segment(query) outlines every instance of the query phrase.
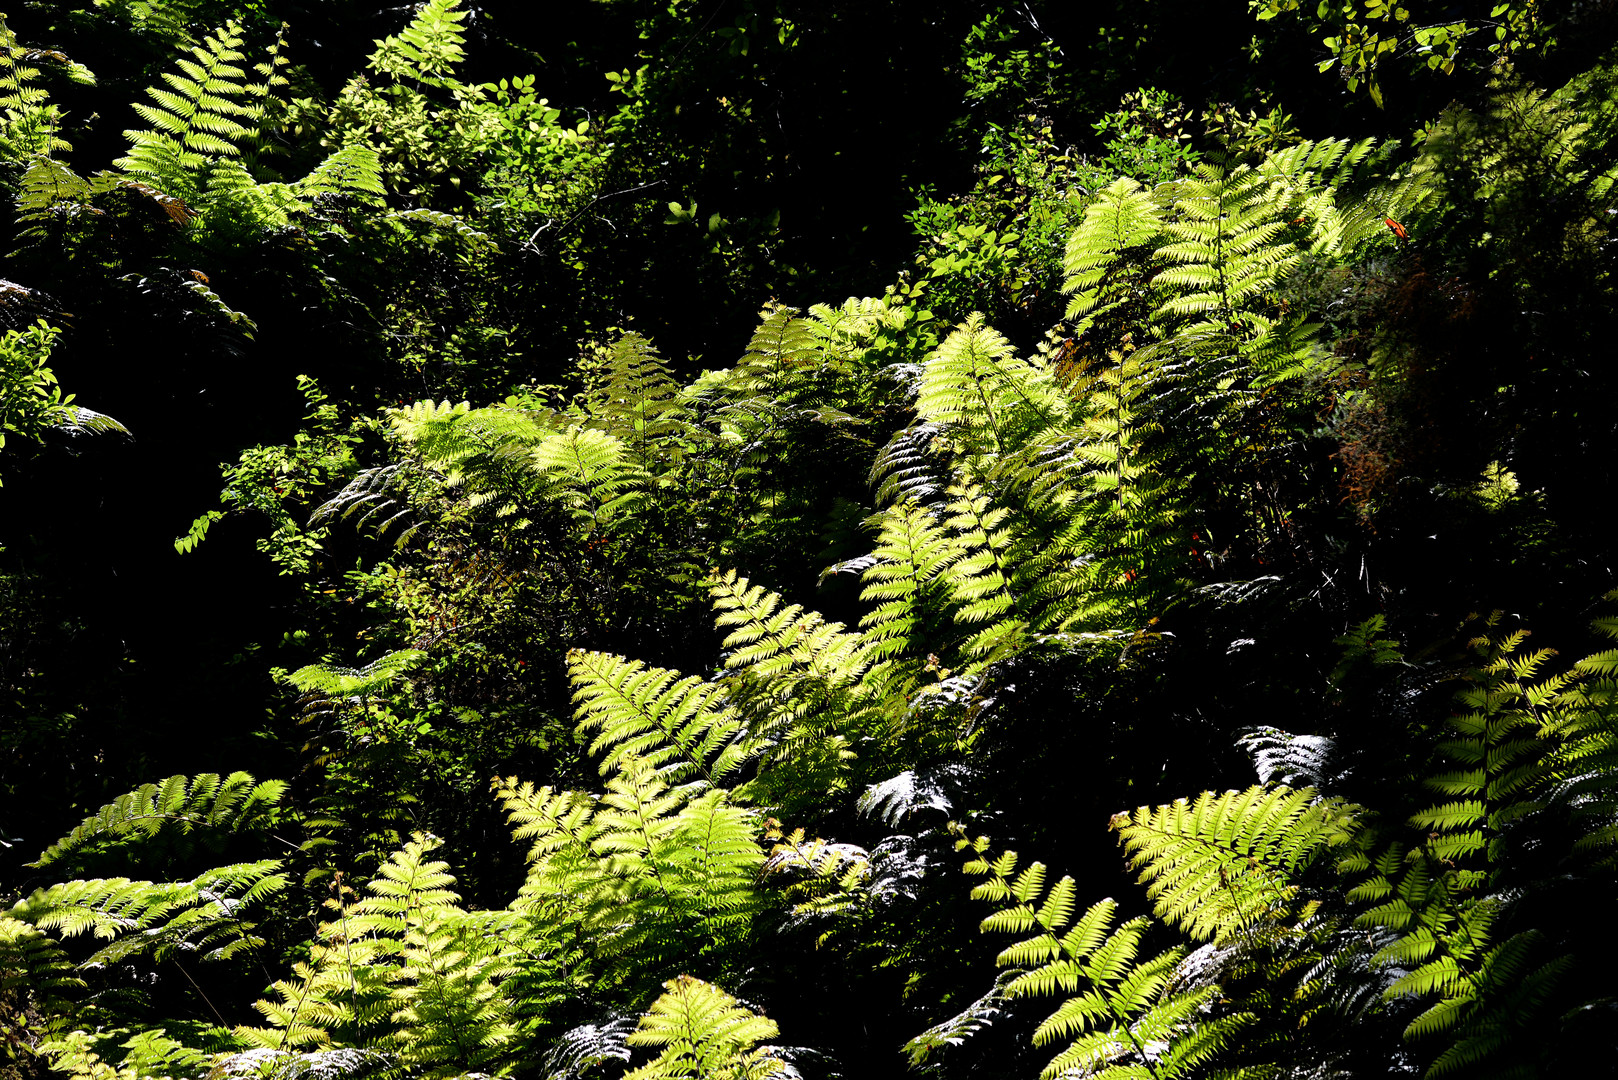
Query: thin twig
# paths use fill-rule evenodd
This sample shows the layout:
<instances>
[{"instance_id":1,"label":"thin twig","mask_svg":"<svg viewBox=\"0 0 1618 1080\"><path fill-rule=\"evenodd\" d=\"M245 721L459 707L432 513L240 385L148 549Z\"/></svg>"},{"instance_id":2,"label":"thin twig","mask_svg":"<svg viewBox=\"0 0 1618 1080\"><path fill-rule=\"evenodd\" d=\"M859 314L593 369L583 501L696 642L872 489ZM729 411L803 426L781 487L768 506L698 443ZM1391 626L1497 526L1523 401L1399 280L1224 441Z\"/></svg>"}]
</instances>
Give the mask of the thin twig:
<instances>
[{"instance_id":1,"label":"thin twig","mask_svg":"<svg viewBox=\"0 0 1618 1080\"><path fill-rule=\"evenodd\" d=\"M615 197L640 191L667 183L666 179L659 179L647 183L613 192L597 197L573 215L557 232L558 237L565 232L573 223L600 203ZM533 240L555 222L549 221L537 231L521 246L531 249L537 254L543 254L548 248L534 247Z\"/></svg>"}]
</instances>

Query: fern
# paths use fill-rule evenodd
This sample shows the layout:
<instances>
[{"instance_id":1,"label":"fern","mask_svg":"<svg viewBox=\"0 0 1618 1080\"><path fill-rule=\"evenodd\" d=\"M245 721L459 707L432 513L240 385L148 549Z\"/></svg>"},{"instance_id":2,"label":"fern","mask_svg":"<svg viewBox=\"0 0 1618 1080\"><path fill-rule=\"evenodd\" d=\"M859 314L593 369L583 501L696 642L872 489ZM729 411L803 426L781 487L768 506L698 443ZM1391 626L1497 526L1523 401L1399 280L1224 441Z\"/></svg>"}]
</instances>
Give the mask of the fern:
<instances>
[{"instance_id":1,"label":"fern","mask_svg":"<svg viewBox=\"0 0 1618 1080\"><path fill-rule=\"evenodd\" d=\"M794 924L846 915L864 905L869 898L872 864L870 852L856 845L806 838L802 828L787 833L773 827L768 836L777 842L759 870L760 879L785 878L784 896L793 902ZM823 944L831 936L829 931L820 936L816 944Z\"/></svg>"},{"instance_id":2,"label":"fern","mask_svg":"<svg viewBox=\"0 0 1618 1080\"><path fill-rule=\"evenodd\" d=\"M658 769L667 781L677 784L694 781L691 790L696 794L722 784L747 758L747 747L740 737L741 723L725 705L723 688L696 678L601 653L574 650L567 656L581 734L598 732L589 752L608 751L601 764L603 774L620 767L632 757Z\"/></svg>"},{"instance_id":3,"label":"fern","mask_svg":"<svg viewBox=\"0 0 1618 1080\"><path fill-rule=\"evenodd\" d=\"M757 1044L780 1034L775 1022L746 1008L717 987L685 974L664 984L665 993L655 1001L626 1040L630 1046L662 1047L658 1058L626 1074L625 1080L784 1080L794 1074L775 1048Z\"/></svg>"},{"instance_id":4,"label":"fern","mask_svg":"<svg viewBox=\"0 0 1618 1080\"><path fill-rule=\"evenodd\" d=\"M561 506L590 537L617 532L632 519L644 499L648 476L627 459L625 443L611 435L578 426L547 436L535 445L532 452L533 467L547 497Z\"/></svg>"},{"instance_id":5,"label":"fern","mask_svg":"<svg viewBox=\"0 0 1618 1080\"><path fill-rule=\"evenodd\" d=\"M385 1043L401 1061L430 1077L450 1077L494 1067L505 1055L515 1036L508 1004L499 993L496 982L508 969L497 940L459 907L447 864L427 858L438 842L418 835L390 860L368 887L371 894L353 906L352 930L395 941L399 966L393 978L393 1029Z\"/></svg>"},{"instance_id":6,"label":"fern","mask_svg":"<svg viewBox=\"0 0 1618 1080\"><path fill-rule=\"evenodd\" d=\"M66 1011L68 997L84 986L67 954L55 940L30 922L0 914L0 1000L15 999L25 995L40 1007ZM9 1038L14 1038L8 1023L1 1030Z\"/></svg>"},{"instance_id":7,"label":"fern","mask_svg":"<svg viewBox=\"0 0 1618 1080\"><path fill-rule=\"evenodd\" d=\"M455 86L454 69L465 57L463 46L466 39L460 27L469 14L459 9L459 0L430 0L415 11L411 22L399 33L377 43L378 48L368 60L372 69L395 80L409 80L427 86Z\"/></svg>"},{"instance_id":8,"label":"fern","mask_svg":"<svg viewBox=\"0 0 1618 1080\"><path fill-rule=\"evenodd\" d=\"M765 317L753 334L742 357L727 376L727 387L731 393L740 396L761 396L767 399L782 400L803 373L819 365L825 354L822 338L816 333L814 324L794 308L781 306L767 309Z\"/></svg>"},{"instance_id":9,"label":"fern","mask_svg":"<svg viewBox=\"0 0 1618 1080\"><path fill-rule=\"evenodd\" d=\"M190 50L191 56L177 61L178 72L163 73L167 88L148 88L149 103L134 103L132 109L153 128L124 132L130 141L130 152L114 164L126 173L147 179L157 187L193 199L205 189L204 171L216 160L241 156L245 144L253 137L262 106L246 82L243 30L240 24L231 20Z\"/></svg>"},{"instance_id":10,"label":"fern","mask_svg":"<svg viewBox=\"0 0 1618 1080\"><path fill-rule=\"evenodd\" d=\"M1116 924L1117 904L1104 899L1078 914L1073 879L1066 877L1047 887L1045 866L1035 862L1018 874L1016 854L1008 852L993 860L982 857L983 843L973 845L980 855L967 863L966 873L988 877L971 895L1002 906L982 922L984 932L1031 934L1000 952L999 965L1023 970L1005 986L1006 998L1071 994L1034 1032L1034 1045L1066 1044L1041 1072L1042 1080L1068 1076L1175 1078L1205 1071L1253 1019L1245 1014L1206 1015L1216 988L1181 989L1173 979L1183 951L1175 948L1147 959L1137 959L1148 921L1143 918Z\"/></svg>"},{"instance_id":11,"label":"fern","mask_svg":"<svg viewBox=\"0 0 1618 1080\"><path fill-rule=\"evenodd\" d=\"M992 503L990 496L976 485L957 484L948 489L944 523L967 553L948 567L944 576L956 606L954 620L967 625L989 624L962 645L967 656L980 657L1011 651L1025 628L1020 620L1008 617L1017 601L1012 582L1010 511Z\"/></svg>"},{"instance_id":12,"label":"fern","mask_svg":"<svg viewBox=\"0 0 1618 1080\"><path fill-rule=\"evenodd\" d=\"M377 539L385 539L391 530L398 529L393 541L396 548L404 548L421 528L422 520L414 515L406 492L401 490L420 475L411 462L396 462L390 464L361 470L335 495L317 507L310 515L309 524L315 527L329 522L352 521L357 530L371 529ZM210 522L205 518L198 521L181 552L192 549L200 540ZM223 515L214 510L214 520Z\"/></svg>"},{"instance_id":13,"label":"fern","mask_svg":"<svg viewBox=\"0 0 1618 1080\"><path fill-rule=\"evenodd\" d=\"M516 1036L509 1002L500 991L500 981L514 970L510 949L487 917L462 910L446 863L430 858L439 841L418 834L380 868L365 897L350 905L340 891L333 903L339 918L323 925L309 960L293 965L292 977L271 987L278 1000L259 1000L257 1007L273 1026L266 1028L237 1028L236 1035L251 1046L276 1053L332 1050L343 1043L372 1045L386 1051L387 1059L435 1078L493 1067L510 1053Z\"/></svg>"},{"instance_id":14,"label":"fern","mask_svg":"<svg viewBox=\"0 0 1618 1080\"><path fill-rule=\"evenodd\" d=\"M406 649L391 652L360 668L340 667L322 664L308 665L289 674L286 679L303 693L317 693L328 697L360 702L388 690L406 673L427 659L427 654L420 650Z\"/></svg>"},{"instance_id":15,"label":"fern","mask_svg":"<svg viewBox=\"0 0 1618 1080\"><path fill-rule=\"evenodd\" d=\"M62 73L75 82L94 86L95 79L88 69L56 50L30 49L21 46L12 30L0 18L0 156L10 162L37 156L47 158L54 153L70 151L72 146L60 137L61 115L59 108L49 102L49 93L37 84L43 64Z\"/></svg>"},{"instance_id":16,"label":"fern","mask_svg":"<svg viewBox=\"0 0 1618 1080\"><path fill-rule=\"evenodd\" d=\"M927 1065L929 1060L949 1048L961 1045L968 1039L989 1027L1004 1011L1007 985L1022 973L1014 969L1002 973L990 990L967 1005L965 1009L907 1041L903 1048L913 1069Z\"/></svg>"},{"instance_id":17,"label":"fern","mask_svg":"<svg viewBox=\"0 0 1618 1080\"><path fill-rule=\"evenodd\" d=\"M1151 295L1149 283L1150 266L1129 255L1155 248L1163 228L1162 214L1154 199L1134 180L1124 176L1100 191L1067 243L1065 254L1063 291L1072 295L1064 317L1078 320L1074 335L1082 337L1103 317L1129 305L1128 315L1142 316L1140 300Z\"/></svg>"},{"instance_id":18,"label":"fern","mask_svg":"<svg viewBox=\"0 0 1618 1080\"><path fill-rule=\"evenodd\" d=\"M764 858L758 847L759 822L754 812L736 804L726 790L715 787L692 799L690 789L673 789L645 760L625 755L600 797L538 789L509 780L495 784L518 838L531 841L529 873L517 911L550 921L567 920L593 935L593 949L611 963L621 957L643 965L702 941L704 949L722 949L745 934L758 901L754 882Z\"/></svg>"},{"instance_id":19,"label":"fern","mask_svg":"<svg viewBox=\"0 0 1618 1080\"><path fill-rule=\"evenodd\" d=\"M545 1080L573 1080L584 1075L591 1069L610 1061L628 1062L632 1055L625 1040L639 1022L625 1018L615 1018L599 1024L586 1024L570 1029L557 1039L544 1061L542 1074Z\"/></svg>"},{"instance_id":20,"label":"fern","mask_svg":"<svg viewBox=\"0 0 1618 1080\"><path fill-rule=\"evenodd\" d=\"M901 502L927 504L936 499L948 482L949 463L940 446L942 429L937 424L915 423L895 434L876 458L868 477L879 507Z\"/></svg>"},{"instance_id":21,"label":"fern","mask_svg":"<svg viewBox=\"0 0 1618 1080\"><path fill-rule=\"evenodd\" d=\"M784 605L782 598L729 570L712 585L711 594L718 629L729 629L721 647L726 650L725 667L733 671L744 671L768 683L779 684L781 680L814 679L833 685L846 685L856 682L867 666L860 645L859 635L847 632L842 624L826 622L817 612L807 612L799 605Z\"/></svg>"},{"instance_id":22,"label":"fern","mask_svg":"<svg viewBox=\"0 0 1618 1080\"><path fill-rule=\"evenodd\" d=\"M982 316L974 314L953 331L926 363L916 394L916 414L922 421L938 424L947 434L960 441L964 454L975 458L984 454L999 455L1016 448L1064 412L1050 372L1036 361L1017 357L1008 340L984 324Z\"/></svg>"},{"instance_id":23,"label":"fern","mask_svg":"<svg viewBox=\"0 0 1618 1080\"><path fill-rule=\"evenodd\" d=\"M1467 710L1449 719L1455 737L1439 745L1439 752L1461 768L1431 777L1427 784L1450 800L1413 815L1411 824L1432 831L1428 848L1434 858L1451 864L1481 853L1489 864L1499 860L1501 833L1519 819L1541 808L1533 796L1542 788L1547 765L1534 714L1553 700L1573 676L1568 672L1530 681L1554 652L1539 650L1517 655L1528 634L1519 630L1496 642L1482 636L1471 643L1486 653L1470 677L1476 682L1457 693L1457 701ZM1486 870L1462 873L1459 887L1468 888L1483 880Z\"/></svg>"},{"instance_id":24,"label":"fern","mask_svg":"<svg viewBox=\"0 0 1618 1080\"><path fill-rule=\"evenodd\" d=\"M179 774L159 783L146 784L107 804L45 850L30 866L39 867L93 852L115 843L154 837L166 830L188 833L196 829L253 829L271 820L289 785L279 780L259 782L243 771L222 778L216 774L200 774L192 779Z\"/></svg>"},{"instance_id":25,"label":"fern","mask_svg":"<svg viewBox=\"0 0 1618 1080\"><path fill-rule=\"evenodd\" d=\"M387 193L382 180L381 165L375 150L363 144L352 143L339 148L323 160L296 184L299 192L305 200L312 201L323 195L350 195L365 201L378 201Z\"/></svg>"},{"instance_id":26,"label":"fern","mask_svg":"<svg viewBox=\"0 0 1618 1080\"><path fill-rule=\"evenodd\" d=\"M205 960L223 960L263 945L255 923L246 918L250 905L262 903L284 891L289 884L278 860L268 860L214 868L189 881L164 883L117 878L71 881L40 889L13 906L5 915L65 939L87 934L104 943L82 963L91 967L116 963L144 954L160 961L176 954L193 954Z\"/></svg>"},{"instance_id":27,"label":"fern","mask_svg":"<svg viewBox=\"0 0 1618 1080\"><path fill-rule=\"evenodd\" d=\"M688 411L679 399L679 388L669 369L650 342L638 333L627 333L601 355L583 397L584 407L595 423L604 425L607 432L623 440L638 467L650 471L675 461L679 453L676 436L686 431Z\"/></svg>"},{"instance_id":28,"label":"fern","mask_svg":"<svg viewBox=\"0 0 1618 1080\"><path fill-rule=\"evenodd\" d=\"M1178 554L1186 547L1187 486L1151 442L1161 428L1144 413L1160 388L1157 366L1132 348L1075 377L1069 390L1085 404L1075 424L1065 432L1030 446L1031 454L1007 461L1002 481L1039 526L1020 539L1012 558L1019 567L1017 583L1034 628L1046 633L1107 631L1126 621L1140 627L1159 614L1186 585Z\"/></svg>"},{"instance_id":29,"label":"fern","mask_svg":"<svg viewBox=\"0 0 1618 1080\"><path fill-rule=\"evenodd\" d=\"M1558 744L1547 763L1548 777L1547 803L1565 809L1578 834L1573 850L1584 858L1593 858L1596 869L1611 868L1618 839L1618 708L1618 650L1606 649L1582 658L1573 665L1574 679L1559 693L1555 702L1542 704L1539 711L1546 718L1545 733L1554 736ZM1607 639L1618 639L1618 619L1606 617L1595 620L1594 629ZM1618 600L1618 591L1607 593L1606 601Z\"/></svg>"},{"instance_id":30,"label":"fern","mask_svg":"<svg viewBox=\"0 0 1618 1080\"><path fill-rule=\"evenodd\" d=\"M781 597L729 571L710 587L719 629L729 631L723 642L730 700L744 726L746 745L765 770L786 771L784 778L768 773L758 778L781 798L808 788L821 791L839 788L850 757L849 744L870 718L874 705L862 680L871 663L864 637L797 605L785 605Z\"/></svg>"},{"instance_id":31,"label":"fern","mask_svg":"<svg viewBox=\"0 0 1618 1080\"><path fill-rule=\"evenodd\" d=\"M1213 793L1115 817L1113 824L1154 905L1154 913L1198 941L1222 942L1235 933L1252 933L1257 926L1290 913L1302 877L1312 864L1351 841L1354 808L1319 799L1313 789L1255 786L1241 792Z\"/></svg>"},{"instance_id":32,"label":"fern","mask_svg":"<svg viewBox=\"0 0 1618 1080\"><path fill-rule=\"evenodd\" d=\"M492 505L497 516L516 515L535 488L532 466L534 446L555 432L547 418L512 408L471 409L468 404L436 403L428 400L392 412L391 421L393 429L426 467L438 473L447 487L465 488L474 506Z\"/></svg>"},{"instance_id":33,"label":"fern","mask_svg":"<svg viewBox=\"0 0 1618 1080\"><path fill-rule=\"evenodd\" d=\"M951 614L946 572L967 555L958 541L923 507L912 504L898 504L874 518L880 530L876 549L869 555L833 568L847 572L859 571L863 585L860 599L876 605L860 620L868 651L874 661L892 661L897 657L944 648L943 627Z\"/></svg>"}]
</instances>

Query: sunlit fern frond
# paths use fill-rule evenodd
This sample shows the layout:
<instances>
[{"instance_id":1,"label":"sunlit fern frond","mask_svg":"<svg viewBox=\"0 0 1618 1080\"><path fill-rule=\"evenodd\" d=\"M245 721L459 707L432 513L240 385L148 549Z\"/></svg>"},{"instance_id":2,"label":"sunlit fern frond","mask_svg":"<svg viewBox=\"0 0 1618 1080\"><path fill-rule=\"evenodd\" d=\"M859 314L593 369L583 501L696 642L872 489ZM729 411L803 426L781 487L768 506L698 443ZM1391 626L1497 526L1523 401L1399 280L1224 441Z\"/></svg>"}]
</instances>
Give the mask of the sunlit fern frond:
<instances>
[{"instance_id":1,"label":"sunlit fern frond","mask_svg":"<svg viewBox=\"0 0 1618 1080\"><path fill-rule=\"evenodd\" d=\"M672 438L687 430L689 411L679 397L680 388L668 366L648 339L634 332L625 334L603 352L591 371L583 403L593 422L604 426L606 431L624 441L637 465L654 472L660 464L671 463L679 457L678 440Z\"/></svg>"},{"instance_id":2,"label":"sunlit fern frond","mask_svg":"<svg viewBox=\"0 0 1618 1080\"><path fill-rule=\"evenodd\" d=\"M694 794L725 782L748 757L740 720L728 705L724 687L698 678L605 653L574 650L567 655L580 734L594 734L590 753L604 753L602 773L620 768L628 758L637 758L658 770L668 783L689 786Z\"/></svg>"},{"instance_id":3,"label":"sunlit fern frond","mask_svg":"<svg viewBox=\"0 0 1618 1080\"><path fill-rule=\"evenodd\" d=\"M1149 923L1143 917L1117 924L1117 904L1109 898L1078 912L1074 879L1067 876L1049 884L1044 865L1035 862L1018 873L1016 853L1008 852L996 858L978 857L967 862L967 873L987 877L971 894L1000 907L981 923L985 932L1027 935L1001 952L997 963L1020 972L1005 985L1006 998L1066 996L1061 1005L1036 1028L1034 1045L1063 1047L1041 1072L1042 1080L1071 1076L1102 1077L1112 1080L1145 1076L1176 1078L1200 1075L1236 1043L1236 1036L1253 1021L1250 1015L1210 1009L1218 989L1179 986L1173 980L1184 951L1175 948L1145 959L1138 954Z\"/></svg>"},{"instance_id":4,"label":"sunlit fern frond","mask_svg":"<svg viewBox=\"0 0 1618 1080\"><path fill-rule=\"evenodd\" d=\"M1299 894L1300 880L1310 866L1349 842L1353 828L1353 808L1320 799L1313 790L1258 785L1239 792L1213 793L1116 816L1114 826L1134 868L1138 869L1157 916L1178 927L1195 940L1221 942L1235 934L1250 932L1286 911Z\"/></svg>"},{"instance_id":5,"label":"sunlit fern frond","mask_svg":"<svg viewBox=\"0 0 1618 1080\"><path fill-rule=\"evenodd\" d=\"M1063 292L1073 295L1064 317L1078 320L1074 333L1081 338L1100 319L1151 294L1148 284L1150 257L1162 238L1163 214L1154 197L1133 179L1122 177L1099 192L1095 201L1086 209L1085 216L1068 241L1065 254Z\"/></svg>"},{"instance_id":6,"label":"sunlit fern frond","mask_svg":"<svg viewBox=\"0 0 1618 1080\"><path fill-rule=\"evenodd\" d=\"M39 855L30 866L39 867L97 851L110 844L152 837L167 831L186 833L196 830L238 830L258 828L270 820L289 787L283 780L258 781L247 772L236 772L224 777L209 772L192 777L177 774L159 783L148 783L106 804Z\"/></svg>"},{"instance_id":7,"label":"sunlit fern frond","mask_svg":"<svg viewBox=\"0 0 1618 1080\"><path fill-rule=\"evenodd\" d=\"M627 1040L630 1045L662 1048L657 1059L625 1075L625 1080L786 1080L795 1073L772 1047L757 1045L780 1034L775 1022L746 1008L717 987L691 976L683 975L664 984L665 993L654 1002Z\"/></svg>"},{"instance_id":8,"label":"sunlit fern frond","mask_svg":"<svg viewBox=\"0 0 1618 1080\"><path fill-rule=\"evenodd\" d=\"M1065 400L1041 357L1020 358L1008 341L985 323L982 314L973 314L952 332L926 362L914 405L920 421L936 424L970 456L1010 452L1065 413Z\"/></svg>"}]
</instances>

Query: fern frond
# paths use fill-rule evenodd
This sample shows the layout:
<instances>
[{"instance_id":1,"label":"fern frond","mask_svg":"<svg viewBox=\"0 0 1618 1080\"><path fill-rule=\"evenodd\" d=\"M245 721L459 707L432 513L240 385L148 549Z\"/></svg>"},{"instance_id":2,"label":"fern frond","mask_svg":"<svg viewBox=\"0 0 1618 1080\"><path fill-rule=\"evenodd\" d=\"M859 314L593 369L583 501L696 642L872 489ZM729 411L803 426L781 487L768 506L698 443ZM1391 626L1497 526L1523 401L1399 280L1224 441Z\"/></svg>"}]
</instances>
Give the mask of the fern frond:
<instances>
[{"instance_id":1,"label":"fern frond","mask_svg":"<svg viewBox=\"0 0 1618 1080\"><path fill-rule=\"evenodd\" d=\"M950 598L943 575L968 552L924 507L902 502L872 518L880 529L876 549L868 556L834 569L859 572L863 583L860 599L876 605L860 620L867 648L874 662L886 660L905 654L924 654L939 647L940 622L949 612Z\"/></svg>"},{"instance_id":2,"label":"fern frond","mask_svg":"<svg viewBox=\"0 0 1618 1080\"><path fill-rule=\"evenodd\" d=\"M598 367L591 372L582 403L594 422L625 443L638 466L650 472L674 462L680 455L677 437L689 427L689 410L679 398L680 387L651 342L638 333L628 333L604 351Z\"/></svg>"},{"instance_id":3,"label":"fern frond","mask_svg":"<svg viewBox=\"0 0 1618 1080\"><path fill-rule=\"evenodd\" d=\"M874 706L863 678L872 664L864 637L797 605L785 605L781 597L729 571L710 586L719 629L730 629L723 643L731 700L744 727L750 752L758 755L764 770L789 770L805 783L811 775L822 790L838 786L850 756L847 746ZM776 785L776 778L766 775L759 782Z\"/></svg>"},{"instance_id":4,"label":"fern frond","mask_svg":"<svg viewBox=\"0 0 1618 1080\"><path fill-rule=\"evenodd\" d=\"M758 1047L759 1042L777 1037L780 1031L773 1021L746 1008L717 987L685 974L664 984L665 993L655 1001L626 1041L631 1045L663 1048L657 1059L625 1075L625 1080L785 1080L794 1073L772 1047Z\"/></svg>"},{"instance_id":5,"label":"fern frond","mask_svg":"<svg viewBox=\"0 0 1618 1080\"><path fill-rule=\"evenodd\" d=\"M728 570L710 588L718 628L730 630L720 646L727 651L725 668L745 672L769 683L788 678L812 678L836 685L854 683L868 666L859 648L860 635L846 631L841 623L828 623L817 612L808 612L798 605L785 605L781 597Z\"/></svg>"},{"instance_id":6,"label":"fern frond","mask_svg":"<svg viewBox=\"0 0 1618 1080\"><path fill-rule=\"evenodd\" d=\"M363 143L350 143L339 148L316 165L296 186L300 194L307 200L312 201L322 195L347 195L364 202L377 202L387 194L382 181L381 165L376 151Z\"/></svg>"},{"instance_id":7,"label":"fern frond","mask_svg":"<svg viewBox=\"0 0 1618 1080\"><path fill-rule=\"evenodd\" d=\"M427 654L419 649L403 649L386 654L360 668L353 668L323 664L308 665L286 676L288 682L306 694L319 694L329 698L361 703L392 688L403 675L427 660Z\"/></svg>"},{"instance_id":8,"label":"fern frond","mask_svg":"<svg viewBox=\"0 0 1618 1080\"><path fill-rule=\"evenodd\" d=\"M10 996L25 992L33 996L42 1004L54 1004L85 985L76 973L74 964L57 942L30 922L0 914L0 993Z\"/></svg>"},{"instance_id":9,"label":"fern frond","mask_svg":"<svg viewBox=\"0 0 1618 1080\"><path fill-rule=\"evenodd\" d=\"M195 829L251 829L267 823L289 787L281 780L259 782L247 772L237 772L225 777L205 772L192 778L177 774L160 783L148 783L107 804L45 850L30 866L40 867L120 841L154 837L168 828L186 834Z\"/></svg>"},{"instance_id":10,"label":"fern frond","mask_svg":"<svg viewBox=\"0 0 1618 1080\"><path fill-rule=\"evenodd\" d=\"M644 471L628 460L625 444L612 435L577 426L539 439L532 449L532 464L546 497L561 505L570 516L591 535L614 532L626 525L644 499L648 479Z\"/></svg>"},{"instance_id":11,"label":"fern frond","mask_svg":"<svg viewBox=\"0 0 1618 1080\"><path fill-rule=\"evenodd\" d=\"M752 336L742 357L729 373L726 384L731 393L740 396L760 395L770 399L780 399L799 379L804 372L812 370L820 364L825 352L822 339L815 331L813 323L794 308L780 306L766 309L764 318Z\"/></svg>"},{"instance_id":12,"label":"fern frond","mask_svg":"<svg viewBox=\"0 0 1618 1080\"><path fill-rule=\"evenodd\" d=\"M1204 793L1192 802L1184 800L1115 817L1114 828L1154 903L1154 912L1199 941L1221 941L1239 930L1249 931L1296 896L1297 880L1312 863L1352 837L1354 808L1319 799L1314 790L1257 785L1241 792Z\"/></svg>"},{"instance_id":13,"label":"fern frond","mask_svg":"<svg viewBox=\"0 0 1618 1080\"><path fill-rule=\"evenodd\" d=\"M941 453L942 429L938 424L916 423L898 432L876 457L868 478L879 506L907 502L925 505L934 500L948 483L950 470L946 455Z\"/></svg>"},{"instance_id":14,"label":"fern frond","mask_svg":"<svg viewBox=\"0 0 1618 1080\"><path fill-rule=\"evenodd\" d=\"M1063 291L1073 295L1064 317L1078 320L1074 335L1082 337L1104 316L1136 300L1146 292L1143 255L1156 248L1163 226L1162 214L1153 197L1131 178L1121 177L1098 193L1066 245Z\"/></svg>"},{"instance_id":15,"label":"fern frond","mask_svg":"<svg viewBox=\"0 0 1618 1080\"><path fill-rule=\"evenodd\" d=\"M989 1027L1005 1011L1000 1007L1006 998L1006 985L1017 976L1017 972L1003 972L989 991L969 1004L965 1009L907 1041L903 1048L913 1068L925 1065L931 1057L947 1048L961 1045L968 1039Z\"/></svg>"},{"instance_id":16,"label":"fern frond","mask_svg":"<svg viewBox=\"0 0 1618 1080\"><path fill-rule=\"evenodd\" d=\"M239 156L254 137L262 105L247 88L242 25L232 20L211 34L177 61L178 71L162 73L167 89L155 87L146 90L151 103L136 103L131 107L152 128L124 132L130 143L129 152L114 165L127 174L145 179L163 190L193 198L206 187L201 175L212 160Z\"/></svg>"},{"instance_id":17,"label":"fern frond","mask_svg":"<svg viewBox=\"0 0 1618 1080\"><path fill-rule=\"evenodd\" d=\"M1003 454L1019 446L1064 413L1063 399L1041 358L1022 359L1003 336L985 324L982 314L974 314L957 327L927 360L917 392L915 411L923 422L934 423L962 442L966 454Z\"/></svg>"},{"instance_id":18,"label":"fern frond","mask_svg":"<svg viewBox=\"0 0 1618 1080\"><path fill-rule=\"evenodd\" d=\"M723 687L691 676L602 653L574 650L567 656L580 734L595 734L590 753L607 752L602 762L603 773L619 768L628 758L637 758L656 769L672 785L691 782L694 794L718 785L737 770L749 755L741 735L742 724L726 703Z\"/></svg>"}]
</instances>

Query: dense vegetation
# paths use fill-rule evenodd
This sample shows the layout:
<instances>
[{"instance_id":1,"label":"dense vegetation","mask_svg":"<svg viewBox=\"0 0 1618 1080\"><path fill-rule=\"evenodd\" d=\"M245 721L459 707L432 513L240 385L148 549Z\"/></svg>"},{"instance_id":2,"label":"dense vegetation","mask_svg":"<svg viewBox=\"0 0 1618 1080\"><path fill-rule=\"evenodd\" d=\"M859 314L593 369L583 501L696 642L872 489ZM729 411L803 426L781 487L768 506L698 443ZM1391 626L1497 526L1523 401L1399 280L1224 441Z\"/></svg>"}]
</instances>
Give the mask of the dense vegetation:
<instances>
[{"instance_id":1,"label":"dense vegetation","mask_svg":"<svg viewBox=\"0 0 1618 1080\"><path fill-rule=\"evenodd\" d=\"M0 1068L8 1078L651 1078L1553 1076L1610 1064L1618 938L1618 594L1611 527L1618 395L1618 9L1603 3L914 3L585 0L562 4L260 0L29 0L0 22L0 218Z\"/></svg>"}]
</instances>

